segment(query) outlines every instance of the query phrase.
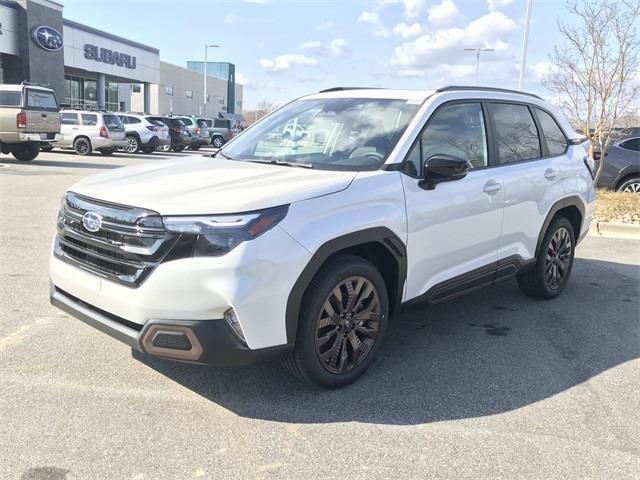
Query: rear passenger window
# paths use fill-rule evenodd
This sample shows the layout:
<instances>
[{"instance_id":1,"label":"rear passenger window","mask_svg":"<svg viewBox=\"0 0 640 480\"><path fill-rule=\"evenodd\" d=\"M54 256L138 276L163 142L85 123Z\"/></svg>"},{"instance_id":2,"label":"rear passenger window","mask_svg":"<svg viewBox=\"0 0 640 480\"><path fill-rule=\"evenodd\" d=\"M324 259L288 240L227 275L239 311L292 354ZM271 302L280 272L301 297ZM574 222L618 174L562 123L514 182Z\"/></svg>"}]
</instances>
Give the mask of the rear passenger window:
<instances>
[{"instance_id":1,"label":"rear passenger window","mask_svg":"<svg viewBox=\"0 0 640 480\"><path fill-rule=\"evenodd\" d=\"M482 108L479 103L469 103L467 104L455 104L443 107L432 116L420 139L412 149L407 158L404 170L408 175L417 176L421 174L423 162L435 154L444 154L454 156L469 161L474 169L488 166L488 158L487 139Z\"/></svg>"},{"instance_id":2,"label":"rear passenger window","mask_svg":"<svg viewBox=\"0 0 640 480\"><path fill-rule=\"evenodd\" d=\"M78 114L74 113L61 113L60 116L61 124L64 125L78 125L79 123L78 118Z\"/></svg>"},{"instance_id":3,"label":"rear passenger window","mask_svg":"<svg viewBox=\"0 0 640 480\"><path fill-rule=\"evenodd\" d=\"M190 119L186 118L181 118L180 120L186 125L188 126L193 125L193 123Z\"/></svg>"},{"instance_id":4,"label":"rear passenger window","mask_svg":"<svg viewBox=\"0 0 640 480\"><path fill-rule=\"evenodd\" d=\"M640 151L640 138L632 138L621 143L620 146L621 148L634 151Z\"/></svg>"},{"instance_id":5,"label":"rear passenger window","mask_svg":"<svg viewBox=\"0 0 640 480\"><path fill-rule=\"evenodd\" d=\"M82 121L83 125L88 126L93 126L97 125L97 115L95 114L81 114Z\"/></svg>"},{"instance_id":6,"label":"rear passenger window","mask_svg":"<svg viewBox=\"0 0 640 480\"><path fill-rule=\"evenodd\" d=\"M537 128L528 107L524 105L493 103L490 107L490 112L495 130L494 135L498 151L498 163L503 164L538 158L542 157Z\"/></svg>"},{"instance_id":7,"label":"rear passenger window","mask_svg":"<svg viewBox=\"0 0 640 480\"><path fill-rule=\"evenodd\" d=\"M131 124L137 124L141 123L141 120L135 117L130 117L129 115L128 119L128 123Z\"/></svg>"},{"instance_id":8,"label":"rear passenger window","mask_svg":"<svg viewBox=\"0 0 640 480\"><path fill-rule=\"evenodd\" d=\"M567 141L561 129L551 115L544 111L536 108L536 112L550 155L555 156L563 154L566 150L568 146Z\"/></svg>"}]
</instances>

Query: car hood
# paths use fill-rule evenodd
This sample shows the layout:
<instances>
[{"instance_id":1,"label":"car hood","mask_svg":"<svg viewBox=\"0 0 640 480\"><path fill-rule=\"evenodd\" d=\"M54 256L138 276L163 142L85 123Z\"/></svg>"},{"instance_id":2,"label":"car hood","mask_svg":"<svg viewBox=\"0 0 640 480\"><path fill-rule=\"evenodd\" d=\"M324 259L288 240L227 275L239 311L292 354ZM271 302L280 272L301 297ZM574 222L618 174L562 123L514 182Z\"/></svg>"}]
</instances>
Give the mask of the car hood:
<instances>
[{"instance_id":1,"label":"car hood","mask_svg":"<svg viewBox=\"0 0 640 480\"><path fill-rule=\"evenodd\" d=\"M208 157L197 157L187 160L165 161L121 168L86 178L71 187L70 191L92 198L114 203L151 209L164 215L187 214L216 214L244 212L282 205L334 193L346 189L356 176L356 172L343 172L316 170L304 168L226 160Z\"/></svg>"}]
</instances>

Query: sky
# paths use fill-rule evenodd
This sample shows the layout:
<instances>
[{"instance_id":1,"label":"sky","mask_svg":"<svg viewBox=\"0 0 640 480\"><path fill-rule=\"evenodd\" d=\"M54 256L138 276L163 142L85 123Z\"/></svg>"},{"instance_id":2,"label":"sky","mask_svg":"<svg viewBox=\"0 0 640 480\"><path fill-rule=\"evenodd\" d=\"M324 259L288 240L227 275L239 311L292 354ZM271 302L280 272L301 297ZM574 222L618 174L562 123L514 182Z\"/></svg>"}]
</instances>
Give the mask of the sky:
<instances>
[{"instance_id":1,"label":"sky","mask_svg":"<svg viewBox=\"0 0 640 480\"><path fill-rule=\"evenodd\" d=\"M188 60L204 60L204 44L219 44L221 48L209 49L209 61L230 61L236 65L237 81L244 84L244 110L252 109L262 101L280 104L299 96L333 86L361 86L395 88L432 89L451 84L474 84L476 56L463 48L494 48L493 52L482 52L478 84L507 88L517 87L527 0L234 0L112 0L105 2L86 0L57 0L64 4L64 17L159 49L163 61L185 66ZM545 94L540 79L549 68L548 57L555 45L562 42L557 26L558 18L567 14L563 0L533 0L524 90Z\"/></svg>"}]
</instances>

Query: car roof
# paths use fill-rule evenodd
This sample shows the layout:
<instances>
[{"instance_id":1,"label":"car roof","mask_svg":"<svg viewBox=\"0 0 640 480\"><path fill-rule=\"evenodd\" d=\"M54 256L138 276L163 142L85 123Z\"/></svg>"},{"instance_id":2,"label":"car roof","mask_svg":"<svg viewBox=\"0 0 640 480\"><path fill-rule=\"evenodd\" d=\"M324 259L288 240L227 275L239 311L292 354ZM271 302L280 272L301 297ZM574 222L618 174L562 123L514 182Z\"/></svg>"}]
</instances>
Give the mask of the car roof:
<instances>
[{"instance_id":1,"label":"car roof","mask_svg":"<svg viewBox=\"0 0 640 480\"><path fill-rule=\"evenodd\" d=\"M534 99L540 101L545 101L538 96L527 92L493 87L457 85L451 85L432 90L387 89L381 88L337 87L328 89L303 97L307 99L334 98L362 98L385 99L398 99L410 101L423 102L434 95L447 93L456 94L460 97L496 99L500 98L518 101L523 101L535 103Z\"/></svg>"}]
</instances>

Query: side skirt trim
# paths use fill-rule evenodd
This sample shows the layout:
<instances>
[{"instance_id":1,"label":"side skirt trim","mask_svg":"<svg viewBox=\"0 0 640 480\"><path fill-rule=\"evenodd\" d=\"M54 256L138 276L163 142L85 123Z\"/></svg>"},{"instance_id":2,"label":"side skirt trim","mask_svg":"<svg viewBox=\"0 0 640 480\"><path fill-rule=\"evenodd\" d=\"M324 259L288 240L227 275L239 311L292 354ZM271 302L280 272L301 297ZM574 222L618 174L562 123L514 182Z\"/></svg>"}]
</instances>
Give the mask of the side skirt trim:
<instances>
[{"instance_id":1,"label":"side skirt trim","mask_svg":"<svg viewBox=\"0 0 640 480\"><path fill-rule=\"evenodd\" d=\"M515 277L519 273L531 267L535 264L536 259L524 260L520 255L514 255L455 277L437 284L432 287L425 293L406 302L404 306L410 306L425 303L431 305L454 299L475 291Z\"/></svg>"}]
</instances>

